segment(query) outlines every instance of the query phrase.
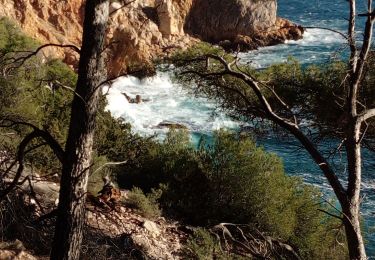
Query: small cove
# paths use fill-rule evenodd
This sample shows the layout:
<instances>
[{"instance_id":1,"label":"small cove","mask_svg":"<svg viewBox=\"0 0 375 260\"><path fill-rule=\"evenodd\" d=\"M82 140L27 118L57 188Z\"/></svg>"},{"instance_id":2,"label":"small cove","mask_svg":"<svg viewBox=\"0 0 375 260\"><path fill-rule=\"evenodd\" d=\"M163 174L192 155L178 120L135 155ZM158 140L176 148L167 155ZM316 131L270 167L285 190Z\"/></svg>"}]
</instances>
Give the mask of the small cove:
<instances>
[{"instance_id":1,"label":"small cove","mask_svg":"<svg viewBox=\"0 0 375 260\"><path fill-rule=\"evenodd\" d=\"M190 130L195 141L202 135L210 136L212 131L222 128L236 129L245 123L231 120L221 112L212 114L215 104L211 101L200 98L195 98L189 95L186 90L171 81L169 73L159 72L155 77L140 80L134 77L121 78L113 85L108 94L108 109L116 117L121 117L131 124L134 132L147 136L156 133L162 136L168 130L155 127L162 122L172 122L184 125ZM290 41L283 45L267 47L240 55L242 62L246 62L257 68L263 68L275 63L284 62L291 56L295 58L302 64L323 64L336 59L343 58L347 55L347 48L344 40L335 33L321 29L308 29L305 34L304 39L300 41ZM279 16L285 17L305 26L311 26L326 27L345 32L347 24L347 2L338 0L330 1L314 1L278 0ZM329 199L331 190L321 172L304 151L298 148L296 142L290 139L281 140L272 136L267 136L258 140L258 144L264 146L267 151L275 152L283 158L286 172L291 175L302 177L305 182L320 187ZM364 197L362 211L365 221L365 228L369 230L375 226L375 164L374 155L366 151L363 155L363 191ZM367 244L368 256L375 257L375 233L367 233ZM121 93L124 92L133 97L138 94L150 101L139 104L129 104ZM335 142L322 144L322 149L329 149ZM358 7L361 11L365 7L365 3L360 2ZM336 158L335 163L342 166L341 158Z\"/></svg>"}]
</instances>

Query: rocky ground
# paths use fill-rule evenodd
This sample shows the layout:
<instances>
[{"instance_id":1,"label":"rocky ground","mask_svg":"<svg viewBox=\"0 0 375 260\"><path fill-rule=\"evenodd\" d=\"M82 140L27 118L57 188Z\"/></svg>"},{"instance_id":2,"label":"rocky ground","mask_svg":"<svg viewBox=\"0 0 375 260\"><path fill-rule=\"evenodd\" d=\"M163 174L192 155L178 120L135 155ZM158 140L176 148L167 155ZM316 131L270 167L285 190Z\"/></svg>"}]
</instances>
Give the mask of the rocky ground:
<instances>
[{"instance_id":1,"label":"rocky ground","mask_svg":"<svg viewBox=\"0 0 375 260\"><path fill-rule=\"evenodd\" d=\"M136 213L136 211L130 208L125 206L126 200L125 203L118 203L115 208L99 205L93 201L94 196L90 196L87 205L87 215L84 240L81 254L84 259L181 259L181 250L188 237L188 229L175 222L168 221L162 217L155 219L147 219ZM31 182L32 190L36 193L30 196L30 184L24 184L20 189L17 196L21 196L24 204L23 210L27 208L30 219L37 219L47 212L52 211L57 202L59 186L56 183L48 181L33 180ZM47 255L39 255L33 252L33 248L26 249L21 240L0 242L0 259L48 259ZM51 234L43 234L50 239ZM35 233L42 232L47 231L35 231ZM52 232L52 228L47 232Z\"/></svg>"}]
</instances>

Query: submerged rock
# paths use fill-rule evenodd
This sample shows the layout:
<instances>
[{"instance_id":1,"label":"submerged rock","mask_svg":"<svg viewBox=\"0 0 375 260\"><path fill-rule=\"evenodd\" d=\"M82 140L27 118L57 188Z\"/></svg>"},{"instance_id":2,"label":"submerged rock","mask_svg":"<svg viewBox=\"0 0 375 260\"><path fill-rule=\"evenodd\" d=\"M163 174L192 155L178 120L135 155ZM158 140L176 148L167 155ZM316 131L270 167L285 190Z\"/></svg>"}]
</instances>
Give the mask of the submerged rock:
<instances>
[{"instance_id":1,"label":"submerged rock","mask_svg":"<svg viewBox=\"0 0 375 260\"><path fill-rule=\"evenodd\" d=\"M188 130L188 127L185 125L181 123L172 122L166 121L164 121L160 123L154 128L162 129L161 128L178 129L183 129Z\"/></svg>"}]
</instances>

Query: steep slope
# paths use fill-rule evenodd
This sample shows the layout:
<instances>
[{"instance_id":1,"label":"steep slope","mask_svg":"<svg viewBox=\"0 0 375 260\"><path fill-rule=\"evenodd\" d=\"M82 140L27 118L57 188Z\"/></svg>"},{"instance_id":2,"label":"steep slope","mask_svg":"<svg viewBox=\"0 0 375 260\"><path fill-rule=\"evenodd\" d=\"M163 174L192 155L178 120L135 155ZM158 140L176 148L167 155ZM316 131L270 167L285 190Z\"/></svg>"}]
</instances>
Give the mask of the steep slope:
<instances>
[{"instance_id":1,"label":"steep slope","mask_svg":"<svg viewBox=\"0 0 375 260\"><path fill-rule=\"evenodd\" d=\"M168 221L162 217L155 219L148 219L138 214L136 210L128 207L123 203L118 202L115 207L110 207L106 204L100 203L95 196L89 194L86 206L87 213L86 217L82 250L82 259L139 259L143 257L147 259L181 259L181 250L188 237L187 233L182 231L185 227L175 222ZM19 191L12 194L12 200L8 200L12 208L5 210L0 218L0 227L12 232L15 238L22 240L8 241L0 241L0 259L49 259L48 254L54 227L53 218L44 218L45 214L55 209L59 190L59 184L34 177L29 183L24 183ZM30 252L37 256L33 257ZM7 179L6 183L12 181Z\"/></svg>"}]
</instances>

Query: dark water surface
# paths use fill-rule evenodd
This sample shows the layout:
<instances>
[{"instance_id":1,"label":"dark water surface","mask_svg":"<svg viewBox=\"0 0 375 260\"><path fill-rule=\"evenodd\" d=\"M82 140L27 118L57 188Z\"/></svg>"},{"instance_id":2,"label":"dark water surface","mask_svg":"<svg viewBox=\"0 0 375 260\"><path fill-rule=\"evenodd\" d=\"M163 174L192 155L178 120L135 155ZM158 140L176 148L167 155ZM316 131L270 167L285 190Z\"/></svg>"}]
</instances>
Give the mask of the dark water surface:
<instances>
[{"instance_id":1,"label":"dark water surface","mask_svg":"<svg viewBox=\"0 0 375 260\"><path fill-rule=\"evenodd\" d=\"M322 64L338 58L346 58L348 49L344 40L338 34L320 29L308 29L303 40L295 42L289 42L285 45L263 48L255 52L244 54L243 58L254 62L259 67L264 67L276 62L282 62L286 60L288 56L292 56L298 59L302 64ZM348 1L340 0L327 1L311 0L278 0L278 7L279 16L287 18L304 26L310 26L325 27L337 30L346 33L347 29L348 7ZM319 186L327 194L333 193L326 180L319 169L314 163L306 152L298 148L296 143L292 140L281 140L270 137L259 140L262 145L269 151L273 151L284 159L285 169L288 174L295 175L303 177L304 181ZM375 260L375 233L370 231L375 228L375 154L364 150L363 155L363 182L362 189L364 197L362 208L362 214L365 220L365 230L367 238L367 250L368 256ZM334 157L333 161L342 179L345 179L345 155ZM321 144L320 148L327 151L338 145L334 141ZM360 43L364 20L358 20L357 30L358 32L357 36ZM358 12L365 12L367 1L358 1L357 6Z\"/></svg>"}]
</instances>

